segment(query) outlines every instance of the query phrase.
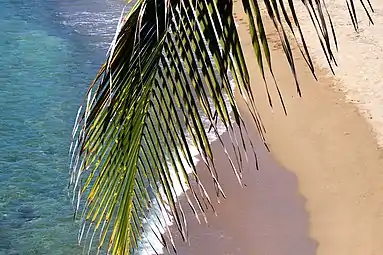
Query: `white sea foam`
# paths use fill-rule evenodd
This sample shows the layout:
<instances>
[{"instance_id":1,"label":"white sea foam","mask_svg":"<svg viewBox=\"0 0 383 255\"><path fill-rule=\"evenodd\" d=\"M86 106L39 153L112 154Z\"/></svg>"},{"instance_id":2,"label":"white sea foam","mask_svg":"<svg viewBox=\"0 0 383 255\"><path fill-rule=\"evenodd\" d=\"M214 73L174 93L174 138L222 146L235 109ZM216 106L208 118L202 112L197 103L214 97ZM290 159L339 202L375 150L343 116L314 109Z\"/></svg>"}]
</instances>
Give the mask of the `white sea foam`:
<instances>
[{"instance_id":1,"label":"white sea foam","mask_svg":"<svg viewBox=\"0 0 383 255\"><path fill-rule=\"evenodd\" d=\"M71 28L81 35L93 37L92 41L95 46L99 47L100 51L108 49L113 38L120 16L123 5L114 1L103 0L101 4L106 4L106 6L97 7L81 4L74 10L72 5L66 9L64 5L59 14L63 19L62 24ZM159 234L159 232L164 233L166 229L158 228L158 225L171 226L174 220L167 216L165 209L153 201L154 206L149 214L148 220L143 220L145 231L142 239L140 242L140 247L136 253L144 255L149 254L154 254L152 247L158 252L162 252L163 247L158 240L153 230ZM184 190L188 189L186 182L181 174L182 187L179 182L176 174L169 161L169 167L174 184L174 195L181 196ZM189 142L191 153L195 164L197 164L199 154L198 149L192 144L192 138L189 134L186 138ZM214 142L217 138L213 131L206 134L210 142ZM202 116L202 121L207 130L210 125L210 121L206 116ZM225 132L225 128L222 123L218 123L217 130L220 135ZM161 215L165 217L158 219L155 215ZM227 97L226 99L228 110L230 108ZM192 170L187 168L188 174L192 173ZM186 160L183 159L185 167L187 165ZM209 101L210 105L213 105L212 99ZM161 224L158 224L157 220L161 220ZM234 82L231 87L234 88Z\"/></svg>"},{"instance_id":2,"label":"white sea foam","mask_svg":"<svg viewBox=\"0 0 383 255\"><path fill-rule=\"evenodd\" d=\"M376 26L370 26L367 17L360 11L358 12L360 30L358 34L354 31L344 0L325 0L334 22L339 43L339 52L336 56L339 66L335 70L337 77L344 81L341 85L350 101L356 102L361 112L372 125L376 133L379 144L383 146L383 116L381 106L383 102L383 61L379 61L383 56L383 30L379 28L383 22L383 3L376 0L371 1L375 10L374 19ZM102 37L97 43L100 48L107 49L112 39L122 6L110 0L112 8L102 11L79 10L78 12L64 12L60 13L65 17L64 25L73 27L79 34ZM303 30L309 45L310 51L317 63L327 68L327 62L323 55L314 30L305 9L301 4L297 3L297 9ZM144 225L147 234L141 242L141 248L137 252L141 254L153 254L152 245L159 253L163 248L151 229L156 230L155 210L161 215L160 211L165 209L155 204L152 215ZM182 195L183 188L175 180L175 192L177 196ZM191 151L196 164L199 153L197 148L191 145ZM172 225L172 219L165 217L161 221L167 225ZM220 135L226 131L223 125L218 125ZM209 133L209 139L214 142L217 138L213 133ZM156 231L164 233L165 229L160 229ZM205 118L204 122L207 126L209 121ZM174 171L171 176L176 180ZM357 8L362 11L361 6Z\"/></svg>"},{"instance_id":3,"label":"white sea foam","mask_svg":"<svg viewBox=\"0 0 383 255\"><path fill-rule=\"evenodd\" d=\"M157 238L153 231L153 230L159 233L165 233L166 229L158 229L156 224L158 219L155 216L155 212L159 215L165 215L166 217L160 219L162 224L166 223L166 226L170 227L173 223L173 219L166 215L166 208L164 208L159 205L154 201L154 206L150 213L148 218L149 220L145 222L144 226L146 235L140 242L140 248L137 252L137 254L144 255L150 255L155 254L153 251L153 247L160 254L163 248L164 248ZM183 195L183 191L189 189L186 184L186 180L181 176L181 181L183 185L181 186L177 178L177 176L172 166L169 161L168 165L171 172L171 177L173 181L174 185L174 192L177 197ZM188 133L186 139L187 139L190 147L190 151L192 155L194 164L196 164L199 162L198 157L200 155L197 148L192 142L192 138ZM218 139L218 138L214 132L206 133L211 144ZM219 135L222 135L226 130L225 126L220 122L218 122L217 129ZM201 118L206 130L209 130L210 122L207 116L203 116ZM184 165L188 174L192 174L192 169L187 166L186 159L183 159ZM227 96L225 96L225 101L229 109L229 104ZM231 84L232 90L236 86L232 80ZM209 103L212 104L212 100L210 99Z\"/></svg>"},{"instance_id":4,"label":"white sea foam","mask_svg":"<svg viewBox=\"0 0 383 255\"><path fill-rule=\"evenodd\" d=\"M78 3L75 7L73 4L69 6L63 5L60 9L59 16L63 18L62 24L66 26L74 29L74 31L83 36L92 36L91 44L102 49L107 49L114 34L123 6L122 2L116 2L104 0L94 6L89 5L89 3Z\"/></svg>"}]
</instances>

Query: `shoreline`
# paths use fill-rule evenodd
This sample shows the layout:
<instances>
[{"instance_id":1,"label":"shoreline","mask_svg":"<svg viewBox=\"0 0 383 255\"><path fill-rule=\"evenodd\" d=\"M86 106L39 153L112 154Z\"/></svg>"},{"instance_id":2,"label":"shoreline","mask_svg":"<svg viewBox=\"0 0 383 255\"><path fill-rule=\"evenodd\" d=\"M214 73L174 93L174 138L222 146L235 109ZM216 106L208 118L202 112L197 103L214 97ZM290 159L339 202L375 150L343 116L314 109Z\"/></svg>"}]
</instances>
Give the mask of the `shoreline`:
<instances>
[{"instance_id":1,"label":"shoreline","mask_svg":"<svg viewBox=\"0 0 383 255\"><path fill-rule=\"evenodd\" d=\"M239 24L238 28L251 78L251 85L257 97L256 103L267 132L265 136L272 153L267 153L253 131L249 132L257 138L255 143L260 161L266 161L264 165L260 164L260 171L253 170L245 171L243 182L251 185L241 189L230 168L218 168L219 174L224 176L224 189L229 199L214 204L218 217L209 209L207 213L208 223L199 225L192 214L187 214L189 229L189 243L185 243L176 235L176 245L180 254L257 254L284 255L288 254L349 255L383 254L383 245L379 238L383 235L383 161L383 153L379 148L376 133L377 127L371 127L371 123L363 112L363 106L350 103L354 99L345 90L348 80L329 74L328 69L322 68L318 55L312 54L318 78L316 82L294 45L294 55L298 77L302 92L302 99L297 95L293 77L279 45L274 43L273 37L277 36L269 21L265 21L272 48L272 57L276 78L281 89L289 116L284 115L275 90L270 89L275 106L270 108L253 51L246 24L247 20L240 3L234 1L234 8ZM279 209L270 207L279 199L271 189L266 189L281 181L285 202ZM254 125L245 115L246 107L237 95L239 107L249 129L255 129ZM248 196L249 190L259 195L250 204L238 201L237 197ZM215 141L212 149L219 155L214 158L221 163L221 158L226 158ZM284 210L294 224L288 225L278 211ZM205 183L209 183L211 178L205 171L201 171L201 180ZM273 176L267 176L271 172L264 168L271 165L275 172ZM271 85L272 80L269 74L266 78ZM253 228L251 232L247 227L246 222ZM255 219L254 223L249 223L249 219ZM198 169L203 168L199 163ZM228 137L224 134L224 141ZM212 196L213 202L217 200Z\"/></svg>"},{"instance_id":2,"label":"shoreline","mask_svg":"<svg viewBox=\"0 0 383 255\"><path fill-rule=\"evenodd\" d=\"M226 254L244 254L293 255L299 254L314 255L317 247L317 242L309 237L309 225L308 216L305 210L305 199L299 194L296 176L279 165L265 148L259 137L255 126L250 116L243 116L254 144L260 169L256 170L254 157L250 154L248 163L244 162L243 181L244 187L240 186L229 164L227 157L218 141L211 143L220 182L228 199L220 198L220 203L217 202L211 177L201 160L197 165L200 178L211 197L212 202L217 214L216 216L211 208L207 208L206 213L208 223L198 223L188 205L184 195L179 197L184 209L185 214L188 221L188 242L184 242L175 226L170 226L176 246L178 254L186 255L207 254L217 255ZM229 135L225 133L221 137L225 144L230 145ZM231 146L227 146L229 155L234 155ZM169 254L167 250L163 249L163 254ZM170 254L175 254L171 250Z\"/></svg>"},{"instance_id":3,"label":"shoreline","mask_svg":"<svg viewBox=\"0 0 383 255\"><path fill-rule=\"evenodd\" d=\"M350 255L383 254L383 244L380 239L383 234L383 152L379 149L373 128L361 114L358 106L349 102L343 89L347 84L336 76L330 76L326 69L320 68L316 62L318 81L315 81L295 46L294 57L303 96L301 98L297 95L293 78L279 45L275 44L272 56L276 78L281 89L289 116L285 116L281 106L270 108L263 87L254 84L263 84L258 70L252 70L251 75L252 86L256 95L265 94L257 97L257 105L267 132L265 135L272 154L279 163L297 176L300 193L306 198L306 209L310 216L310 236L318 242L317 255ZM250 47L251 42L245 26L239 26L242 45ZM245 55L248 66L256 66L256 59L250 53ZM267 34L271 41L276 35L268 20ZM245 16L241 8L236 8L238 17ZM279 99L276 91L271 89L272 98ZM269 74L267 78L271 85L272 80Z\"/></svg>"}]
</instances>

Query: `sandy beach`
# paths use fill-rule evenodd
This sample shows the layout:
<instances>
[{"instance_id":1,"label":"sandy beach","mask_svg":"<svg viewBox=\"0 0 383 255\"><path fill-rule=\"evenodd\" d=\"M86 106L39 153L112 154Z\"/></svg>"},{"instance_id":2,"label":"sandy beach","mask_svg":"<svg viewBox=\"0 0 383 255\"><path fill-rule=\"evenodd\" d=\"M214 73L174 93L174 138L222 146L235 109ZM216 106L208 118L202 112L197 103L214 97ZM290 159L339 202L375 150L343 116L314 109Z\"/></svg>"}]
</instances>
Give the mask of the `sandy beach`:
<instances>
[{"instance_id":1,"label":"sandy beach","mask_svg":"<svg viewBox=\"0 0 383 255\"><path fill-rule=\"evenodd\" d=\"M379 146L383 146L383 116L381 108L383 101L383 61L381 61L383 54L383 34L382 30L383 18L383 2L376 0L370 1L374 11L371 16L375 25L371 24L359 0L355 2L355 7L358 19L358 34L354 30L345 1L341 0L326 0L326 4L333 21L339 46L339 50L335 57L339 66L334 69L337 78L343 81L337 84L337 88L342 90L347 101L353 103L357 106L358 110L371 126ZM310 51L316 62L319 66L327 68L327 62L322 52L314 30L304 6L297 0L297 14L300 19L301 25L307 40ZM367 8L371 11L366 4Z\"/></svg>"},{"instance_id":2,"label":"sandy beach","mask_svg":"<svg viewBox=\"0 0 383 255\"><path fill-rule=\"evenodd\" d=\"M305 209L305 199L298 193L296 176L279 165L266 150L258 138L256 128L251 128L250 133L258 145L256 149L261 170L254 170L254 158L250 159L244 174L243 182L245 186L241 188L234 175L220 144L216 142L213 145L220 181L227 195L227 199L222 199L220 204L212 197L217 215L216 217L210 207L207 212L208 224L199 224L190 209L185 212L188 220L189 239L188 243L183 242L175 228L173 232L176 236L175 240L178 254L186 255L209 254L215 255L228 254L238 254L245 255L249 254L292 255L301 254L314 255L317 247L317 242L309 237L309 226L308 215ZM214 191L210 176L202 163L197 165L207 191L214 196ZM230 143L230 138L225 133L222 137L225 143ZM185 199L181 198L184 208L188 208ZM164 254L170 254L166 250Z\"/></svg>"},{"instance_id":3,"label":"sandy beach","mask_svg":"<svg viewBox=\"0 0 383 255\"><path fill-rule=\"evenodd\" d=\"M318 51L313 51L319 81L314 80L298 50L294 48L296 65L303 98L297 95L294 81L284 56L278 43L272 43L273 51L272 57L277 81L281 88L288 113L286 117L278 101L276 91L270 89L274 100L274 109L270 108L252 48L245 16L240 2L234 3L241 41L245 51L246 62L250 70L252 88L257 96L256 102L267 132L266 136L271 152L267 152L261 144L244 104L238 97L239 106L256 144L260 165L260 171L255 170L253 160L248 163L248 170L244 174L245 187L241 189L227 163L218 143L213 144L222 182L228 198L215 206L218 216L214 216L210 209L208 216L209 223L199 225L188 211L189 223L189 243L183 243L178 236L176 240L179 254L209 254L213 255L230 254L304 255L308 254L329 255L379 255L383 253L383 153L378 144L380 127L372 116L382 116L376 108L379 104L380 96L379 83L370 85L368 78L362 86L355 78L363 70L353 68L373 60L354 61L347 66L347 59L339 60L341 67L336 70L339 75L334 77L329 74L329 70L324 67ZM266 22L270 42L277 42L277 36L270 23ZM211 180L206 171L201 171L201 178L207 187L211 190ZM336 11L345 11L333 5L333 12L336 18L342 17ZM339 32L342 45L347 44L346 35ZM346 11L343 18L345 22L349 22ZM272 85L272 78L268 76L268 82ZM358 94L357 90L370 92ZM377 62L373 70L380 67ZM373 79L380 78L377 73ZM342 50L339 56L348 50ZM367 99L371 104L364 104ZM224 141L229 138L223 135ZM355 51L355 59L359 52ZM366 110L368 106L373 110Z\"/></svg>"}]
</instances>

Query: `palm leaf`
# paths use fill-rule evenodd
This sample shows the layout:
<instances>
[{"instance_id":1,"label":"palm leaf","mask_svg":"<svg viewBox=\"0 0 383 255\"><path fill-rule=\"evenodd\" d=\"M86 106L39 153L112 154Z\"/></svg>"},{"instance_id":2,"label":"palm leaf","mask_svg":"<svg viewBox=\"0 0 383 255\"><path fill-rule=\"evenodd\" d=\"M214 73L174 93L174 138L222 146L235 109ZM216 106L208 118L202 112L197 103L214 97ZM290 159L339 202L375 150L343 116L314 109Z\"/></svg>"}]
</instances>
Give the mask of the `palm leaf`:
<instances>
[{"instance_id":1,"label":"palm leaf","mask_svg":"<svg viewBox=\"0 0 383 255\"><path fill-rule=\"evenodd\" d=\"M200 181L193 158L192 145L196 148L213 179L217 196L225 196L214 161L214 157L210 144L212 135L217 137L220 144L225 146L219 135L218 124L222 124L231 139L232 156L225 150L235 176L241 183L243 162L249 152L255 154L253 144L246 148L247 132L234 98L233 80L249 109L261 135L264 130L256 108L255 96L251 90L249 77L233 16L233 4L231 0L211 0L189 1L167 0L138 0L120 22L106 61L90 87L76 119L73 135L70 185L72 186L76 215L81 210L80 217L82 225L79 234L79 241L85 241L84 251L118 254L129 254L136 248L141 235L147 235L146 231L153 231L161 242L166 246L165 230L174 250L174 244L166 222L172 220L185 240L187 236L187 223L182 205L177 198L180 189L185 195L188 203L199 221L201 217L206 221L205 210L212 205L211 199ZM248 17L253 46L267 92L265 73L268 69L273 76L272 61L264 21L265 17L270 18L278 33L284 52L296 81L296 90L300 92L291 46L294 41L300 42L300 51L315 77L315 71L295 9L295 0L265 0L261 3L255 0L241 0ZM331 68L335 60L331 41L333 37L337 46L333 24L325 3L318 0L301 1L305 6L317 32L319 41ZM347 0L347 4L354 27L359 28L353 0ZM371 21L370 11L373 11L369 1L359 0ZM145 225L149 217L157 219L155 225ZM245 149L245 156L240 153L240 146ZM234 130L234 125L240 128L238 135ZM283 106L283 98L275 81ZM270 106L272 100L268 92ZM161 210L155 210L156 204Z\"/></svg>"}]
</instances>

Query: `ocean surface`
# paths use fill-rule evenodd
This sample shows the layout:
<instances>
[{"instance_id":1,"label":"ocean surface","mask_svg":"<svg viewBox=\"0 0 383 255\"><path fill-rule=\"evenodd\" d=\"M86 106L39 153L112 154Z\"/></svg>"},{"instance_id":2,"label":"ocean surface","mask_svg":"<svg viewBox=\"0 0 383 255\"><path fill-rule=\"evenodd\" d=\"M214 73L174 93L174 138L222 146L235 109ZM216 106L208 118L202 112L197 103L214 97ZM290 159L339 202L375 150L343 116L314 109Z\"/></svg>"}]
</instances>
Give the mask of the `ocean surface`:
<instances>
[{"instance_id":1,"label":"ocean surface","mask_svg":"<svg viewBox=\"0 0 383 255\"><path fill-rule=\"evenodd\" d=\"M0 255L33 254L81 254L82 248L77 245L78 224L72 219L73 211L70 200L67 195L69 160L68 152L73 122L85 92L104 59L106 51L113 37L116 25L122 9L122 0L63 1L53 0L0 0L0 172ZM383 100L382 80L383 64L366 65L381 57L383 42L376 39L381 33L378 27L369 26L366 18L360 15L362 23L360 33L355 35L341 1L334 1L329 6L338 27L338 37L341 43L338 58L340 66L337 70L338 77L348 82L346 90L351 99L359 101L362 109L367 109L377 129L383 134L383 118L380 111ZM314 56L321 56L315 44L315 36L309 24L302 22L311 44ZM381 4L373 3L376 9L375 24L382 24L383 10ZM367 80L373 81L374 86L364 86ZM357 61L360 55L366 61ZM351 70L361 70L359 74Z\"/></svg>"},{"instance_id":2,"label":"ocean surface","mask_svg":"<svg viewBox=\"0 0 383 255\"><path fill-rule=\"evenodd\" d=\"M0 254L78 254L82 251L77 244L78 225L72 219L73 212L70 200L67 196L69 149L72 126L80 103L86 90L104 59L108 44L112 40L116 25L122 9L122 0L67 1L49 0L0 0L0 188Z\"/></svg>"}]
</instances>

